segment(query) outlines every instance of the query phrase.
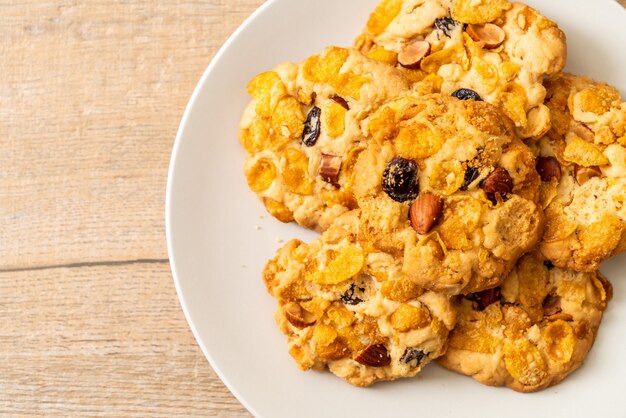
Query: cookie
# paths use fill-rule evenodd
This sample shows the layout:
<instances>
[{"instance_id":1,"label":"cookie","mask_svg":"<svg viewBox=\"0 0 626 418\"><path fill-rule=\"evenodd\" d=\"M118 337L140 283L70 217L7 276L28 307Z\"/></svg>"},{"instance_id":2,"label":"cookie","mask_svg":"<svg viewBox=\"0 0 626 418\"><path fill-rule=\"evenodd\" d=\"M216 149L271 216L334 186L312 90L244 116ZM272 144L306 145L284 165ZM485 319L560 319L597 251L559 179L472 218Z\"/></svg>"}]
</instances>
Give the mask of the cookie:
<instances>
[{"instance_id":1,"label":"cookie","mask_svg":"<svg viewBox=\"0 0 626 418\"><path fill-rule=\"evenodd\" d=\"M358 236L359 210L342 214L321 237L308 245L296 240L287 243L265 267L263 275L268 291L278 302L275 318L280 329L287 337L289 352L301 370L323 370L327 368L337 376L356 386L367 386L375 382L414 376L428 363L444 353L448 335L455 323L455 315L448 298L440 294L425 291L406 278L396 257L379 251L367 250L360 245Z\"/></svg>"},{"instance_id":2,"label":"cookie","mask_svg":"<svg viewBox=\"0 0 626 418\"><path fill-rule=\"evenodd\" d=\"M373 115L367 127L371 138L367 149L361 152L354 167L352 188L362 212L360 226L362 241L377 249L402 257L404 273L421 287L453 295L470 293L497 286L513 267L518 259L539 241L543 228L543 214L538 204L540 179L535 169L535 158L532 152L514 133L510 121L495 107L485 102L461 100L439 94L423 96L407 94L384 106Z\"/></svg>"},{"instance_id":3,"label":"cookie","mask_svg":"<svg viewBox=\"0 0 626 418\"><path fill-rule=\"evenodd\" d=\"M545 208L547 225L540 249L544 256L558 267L579 271L594 272L604 260L626 249L626 131L626 105L615 88L603 83L599 83L584 77L563 74L549 78L546 82L548 93L547 105L552 113L552 129L537 145L538 160L537 168L542 176L542 203Z\"/></svg>"},{"instance_id":4,"label":"cookie","mask_svg":"<svg viewBox=\"0 0 626 418\"><path fill-rule=\"evenodd\" d=\"M438 360L440 364L449 369L472 377L481 383L492 386L506 386L519 392L532 392L556 385L576 369L581 366L593 344L605 309L612 295L612 286L599 272L583 273L558 269L535 253L524 257L504 282L501 287L465 297L457 297L454 303L458 317L457 325L450 335L447 354Z\"/></svg>"},{"instance_id":5,"label":"cookie","mask_svg":"<svg viewBox=\"0 0 626 418\"><path fill-rule=\"evenodd\" d=\"M531 141L536 140L550 128L549 113L543 104L546 92L542 85L543 75L559 73L565 65L567 52L565 36L557 25L529 6L502 0L383 0L372 14L363 33L356 41L356 47L368 55L404 69L412 80L437 79L442 93L463 97L476 96L500 107L515 123L518 135Z\"/></svg>"},{"instance_id":6,"label":"cookie","mask_svg":"<svg viewBox=\"0 0 626 418\"><path fill-rule=\"evenodd\" d=\"M408 83L399 70L364 56L356 50L330 47L321 54L313 56L300 64L286 63L269 72L258 75L246 86L253 99L245 111L240 128L240 140L247 152L244 171L250 188L258 195L271 215L283 222L295 221L306 228L324 231L337 216L355 207L354 198L344 186L346 176L355 160L355 152L364 142L363 124L380 105L408 88Z\"/></svg>"}]
</instances>

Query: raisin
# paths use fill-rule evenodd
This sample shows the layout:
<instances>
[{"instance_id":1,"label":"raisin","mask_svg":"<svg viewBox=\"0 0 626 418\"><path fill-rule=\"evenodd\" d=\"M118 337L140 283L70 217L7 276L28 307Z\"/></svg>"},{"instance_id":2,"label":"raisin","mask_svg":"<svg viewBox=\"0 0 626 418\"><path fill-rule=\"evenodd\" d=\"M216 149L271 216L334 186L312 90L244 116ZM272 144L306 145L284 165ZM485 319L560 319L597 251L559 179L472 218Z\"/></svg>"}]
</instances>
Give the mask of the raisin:
<instances>
[{"instance_id":1,"label":"raisin","mask_svg":"<svg viewBox=\"0 0 626 418\"><path fill-rule=\"evenodd\" d=\"M478 177L480 173L478 168L474 167L468 167L465 173L464 182L460 189L463 191L467 191L469 188L470 184L472 184Z\"/></svg>"},{"instance_id":2,"label":"raisin","mask_svg":"<svg viewBox=\"0 0 626 418\"><path fill-rule=\"evenodd\" d=\"M542 304L543 309L544 313L544 316L551 316L562 312L561 301L560 296L552 294L548 294L544 300Z\"/></svg>"},{"instance_id":3,"label":"raisin","mask_svg":"<svg viewBox=\"0 0 626 418\"><path fill-rule=\"evenodd\" d=\"M474 91L469 89L463 88L461 88L452 93L452 96L460 100L469 100L482 101L482 98Z\"/></svg>"},{"instance_id":4,"label":"raisin","mask_svg":"<svg viewBox=\"0 0 626 418\"><path fill-rule=\"evenodd\" d=\"M343 304L348 305L357 305L363 302L363 299L356 295L360 295L363 296L362 292L366 292L364 287L359 287L353 283L346 292L344 292L340 299Z\"/></svg>"},{"instance_id":5,"label":"raisin","mask_svg":"<svg viewBox=\"0 0 626 418\"><path fill-rule=\"evenodd\" d=\"M411 200L416 198L419 192L418 175L418 168L414 161L406 159L400 157L396 157L388 164L383 174L382 183L383 190L395 201L400 202Z\"/></svg>"},{"instance_id":6,"label":"raisin","mask_svg":"<svg viewBox=\"0 0 626 418\"><path fill-rule=\"evenodd\" d=\"M491 289L476 293L470 294L465 297L469 300L475 302L474 308L479 311L483 311L485 309L490 305L499 301L501 297L501 292L499 287Z\"/></svg>"},{"instance_id":7,"label":"raisin","mask_svg":"<svg viewBox=\"0 0 626 418\"><path fill-rule=\"evenodd\" d=\"M305 124L304 129L302 136L302 141L306 146L310 147L314 145L317 141L319 137L320 133L321 121L321 109L318 107L313 107L309 113Z\"/></svg>"},{"instance_id":8,"label":"raisin","mask_svg":"<svg viewBox=\"0 0 626 418\"><path fill-rule=\"evenodd\" d=\"M553 270L555 267L555 265L549 260L545 260L543 264L548 270L549 271Z\"/></svg>"},{"instance_id":9,"label":"raisin","mask_svg":"<svg viewBox=\"0 0 626 418\"><path fill-rule=\"evenodd\" d=\"M436 29L440 30L449 38L451 37L449 33L462 24L459 22L449 17L445 17L443 18L439 18L435 19L434 25Z\"/></svg>"},{"instance_id":10,"label":"raisin","mask_svg":"<svg viewBox=\"0 0 626 418\"><path fill-rule=\"evenodd\" d=\"M404 353L400 359L400 361L410 365L413 368L420 366L424 358L428 355L421 350L414 348L407 348Z\"/></svg>"}]
</instances>

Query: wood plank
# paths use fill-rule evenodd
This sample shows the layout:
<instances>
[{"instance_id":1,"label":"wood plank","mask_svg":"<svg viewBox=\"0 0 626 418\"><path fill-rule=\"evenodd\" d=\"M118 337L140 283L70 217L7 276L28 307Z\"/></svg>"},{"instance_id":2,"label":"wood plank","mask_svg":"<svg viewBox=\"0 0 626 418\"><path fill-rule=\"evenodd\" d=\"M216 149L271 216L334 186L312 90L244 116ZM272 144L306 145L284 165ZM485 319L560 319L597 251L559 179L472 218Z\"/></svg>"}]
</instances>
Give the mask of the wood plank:
<instances>
[{"instance_id":1,"label":"wood plank","mask_svg":"<svg viewBox=\"0 0 626 418\"><path fill-rule=\"evenodd\" d=\"M249 415L212 371L189 330L177 300L168 263L132 263L125 265L51 269L0 274L0 318L4 318L0 326L0 415L93 416L161 416L166 417L215 416L245 416Z\"/></svg>"},{"instance_id":2,"label":"wood plank","mask_svg":"<svg viewBox=\"0 0 626 418\"><path fill-rule=\"evenodd\" d=\"M72 263L153 258L166 258L164 231L164 194L171 147L186 104L198 80L214 54L228 36L263 0L251 0L121 1L93 2L23 0L3 4L0 25L0 136L3 140L3 150L0 154L0 252L3 256L0 269L8 269Z\"/></svg>"}]
</instances>

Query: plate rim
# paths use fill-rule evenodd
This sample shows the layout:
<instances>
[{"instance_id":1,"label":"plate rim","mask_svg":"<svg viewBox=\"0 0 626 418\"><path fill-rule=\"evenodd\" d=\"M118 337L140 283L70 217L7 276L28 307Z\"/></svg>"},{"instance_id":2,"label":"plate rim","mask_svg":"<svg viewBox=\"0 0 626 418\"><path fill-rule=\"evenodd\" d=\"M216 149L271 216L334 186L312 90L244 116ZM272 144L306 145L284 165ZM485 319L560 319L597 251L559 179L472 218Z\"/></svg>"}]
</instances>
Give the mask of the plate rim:
<instances>
[{"instance_id":1,"label":"plate rim","mask_svg":"<svg viewBox=\"0 0 626 418\"><path fill-rule=\"evenodd\" d=\"M197 343L206 359L221 381L243 406L254 416L259 416L258 412L252 406L225 377L221 369L199 336L197 328L191 317L187 301L182 289L174 255L172 236L172 197L177 160L190 115L204 86L220 62L222 57L245 29L260 15L280 0L267 0L251 13L226 40L212 59L197 83L187 104L179 125L172 149L167 176L165 203L165 227L168 257L173 280L178 300L184 314L187 323Z\"/></svg>"}]
</instances>

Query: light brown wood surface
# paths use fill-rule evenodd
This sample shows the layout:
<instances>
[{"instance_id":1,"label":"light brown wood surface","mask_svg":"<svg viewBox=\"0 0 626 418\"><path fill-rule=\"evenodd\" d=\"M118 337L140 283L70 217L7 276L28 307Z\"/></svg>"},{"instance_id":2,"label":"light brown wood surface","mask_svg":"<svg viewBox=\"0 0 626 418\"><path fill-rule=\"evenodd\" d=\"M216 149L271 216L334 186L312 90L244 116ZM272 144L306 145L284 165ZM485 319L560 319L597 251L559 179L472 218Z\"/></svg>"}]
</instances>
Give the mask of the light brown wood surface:
<instances>
[{"instance_id":1,"label":"light brown wood surface","mask_svg":"<svg viewBox=\"0 0 626 418\"><path fill-rule=\"evenodd\" d=\"M164 227L164 195L170 152L182 112L198 79L225 38L264 0L192 0L83 2L75 0L10 0L0 2L0 139L3 145L0 159L0 415L117 416L245 416L249 415L218 379L199 350L180 309L171 278L166 250Z\"/></svg>"}]
</instances>

